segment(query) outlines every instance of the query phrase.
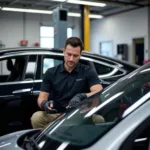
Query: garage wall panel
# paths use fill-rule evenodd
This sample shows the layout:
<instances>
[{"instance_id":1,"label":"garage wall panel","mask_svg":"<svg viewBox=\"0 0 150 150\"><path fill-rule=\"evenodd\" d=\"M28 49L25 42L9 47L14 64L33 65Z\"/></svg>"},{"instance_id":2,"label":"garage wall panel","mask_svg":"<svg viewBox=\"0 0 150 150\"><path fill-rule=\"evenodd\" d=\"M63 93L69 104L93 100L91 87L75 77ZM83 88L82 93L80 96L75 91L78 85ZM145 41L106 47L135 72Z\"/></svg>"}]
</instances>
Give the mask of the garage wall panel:
<instances>
[{"instance_id":1,"label":"garage wall panel","mask_svg":"<svg viewBox=\"0 0 150 150\"><path fill-rule=\"evenodd\" d=\"M1 11L0 14L0 41L2 41L6 48L11 47L17 47L21 46L19 44L20 40L28 40L28 46L30 47L34 46L35 41L36 42L40 42L40 26L42 25L53 26L53 24L52 15L42 14L23 13L15 12L5 12ZM80 37L80 30L79 32L80 26L80 19L78 18L73 18L69 17L68 22L68 27L73 27L74 29L74 36L76 36Z\"/></svg>"},{"instance_id":2,"label":"garage wall panel","mask_svg":"<svg viewBox=\"0 0 150 150\"><path fill-rule=\"evenodd\" d=\"M34 43L39 42L40 44L40 24L39 19L40 21L40 15L38 14L32 14L26 13L25 29L25 37L27 41L28 39L29 45L30 46L32 46L30 47L34 46Z\"/></svg>"},{"instance_id":3,"label":"garage wall panel","mask_svg":"<svg viewBox=\"0 0 150 150\"><path fill-rule=\"evenodd\" d=\"M20 40L23 39L23 22L22 13L18 13L12 12L14 13L10 13L2 12L1 10L0 15L0 41L4 42L2 43L9 47L18 47L19 43Z\"/></svg>"},{"instance_id":4,"label":"garage wall panel","mask_svg":"<svg viewBox=\"0 0 150 150\"><path fill-rule=\"evenodd\" d=\"M138 9L131 11L115 15L99 20L93 20L91 23L91 51L98 53L99 53L99 48L100 42L107 41L113 41L113 55L115 58L117 51L117 44L128 44L129 50L129 61L132 62L133 62L133 53L132 40L133 38L137 38L144 37L145 39L145 52L147 52L146 51L148 47L147 39L148 37L148 24L147 19L148 15L147 12L147 8L141 8L143 9ZM146 53L145 54L145 58L148 57L148 53Z\"/></svg>"}]
</instances>

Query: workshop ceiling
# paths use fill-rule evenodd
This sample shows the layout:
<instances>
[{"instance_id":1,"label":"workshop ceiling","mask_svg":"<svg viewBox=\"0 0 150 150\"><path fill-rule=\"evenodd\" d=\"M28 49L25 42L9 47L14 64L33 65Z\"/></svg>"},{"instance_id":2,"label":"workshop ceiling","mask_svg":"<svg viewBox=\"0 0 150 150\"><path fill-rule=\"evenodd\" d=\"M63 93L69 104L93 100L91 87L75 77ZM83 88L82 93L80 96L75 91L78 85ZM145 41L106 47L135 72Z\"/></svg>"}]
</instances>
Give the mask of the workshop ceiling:
<instances>
[{"instance_id":1,"label":"workshop ceiling","mask_svg":"<svg viewBox=\"0 0 150 150\"><path fill-rule=\"evenodd\" d=\"M48 10L52 10L56 8L57 7L61 7L66 8L70 11L68 12L73 12L80 13L81 8L80 6L82 5L67 3L67 0L64 2L60 2L52 0L0 0L0 6L1 8L6 7L17 8L34 9ZM128 11L139 8L150 6L150 4L149 0L85 0L88 1L105 3L106 5L105 7L101 7L89 6L90 12L92 14L97 14L105 16L113 15L114 14L123 12Z\"/></svg>"}]
</instances>

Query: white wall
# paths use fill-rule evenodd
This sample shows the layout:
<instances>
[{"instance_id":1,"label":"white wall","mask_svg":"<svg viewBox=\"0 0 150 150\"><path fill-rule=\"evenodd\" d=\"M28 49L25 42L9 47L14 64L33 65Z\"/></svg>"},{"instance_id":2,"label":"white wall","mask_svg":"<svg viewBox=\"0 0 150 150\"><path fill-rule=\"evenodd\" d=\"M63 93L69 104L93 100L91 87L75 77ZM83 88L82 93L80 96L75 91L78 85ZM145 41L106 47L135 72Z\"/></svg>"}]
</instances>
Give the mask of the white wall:
<instances>
[{"instance_id":1,"label":"white wall","mask_svg":"<svg viewBox=\"0 0 150 150\"><path fill-rule=\"evenodd\" d=\"M133 63L133 55L132 40L133 38L137 38L144 37L145 39L145 58L149 57L148 56L148 52L147 54L146 52L148 48L148 19L147 8L141 8L143 9L138 9L131 11L115 15L99 20L95 20L91 21L91 51L97 53L99 53L99 48L100 42L108 41L112 41L113 43L113 56L117 55L116 54L117 43L118 44L128 44L129 50L129 62Z\"/></svg>"},{"instance_id":2,"label":"white wall","mask_svg":"<svg viewBox=\"0 0 150 150\"><path fill-rule=\"evenodd\" d=\"M35 41L36 42L40 42L40 26L42 25L53 26L53 22L52 15L48 15L42 14L43 15L37 14L27 13L9 12L0 11L0 41L2 41L4 45L5 43L6 48L11 47L19 47L19 41L24 39L29 41L28 46L30 47L34 46ZM75 35L73 36L77 36L80 37L80 30L79 32L80 26L80 19L78 18L73 18L69 17L68 23L68 27L73 27L75 32L74 31ZM26 19L23 19L24 18Z\"/></svg>"}]
</instances>

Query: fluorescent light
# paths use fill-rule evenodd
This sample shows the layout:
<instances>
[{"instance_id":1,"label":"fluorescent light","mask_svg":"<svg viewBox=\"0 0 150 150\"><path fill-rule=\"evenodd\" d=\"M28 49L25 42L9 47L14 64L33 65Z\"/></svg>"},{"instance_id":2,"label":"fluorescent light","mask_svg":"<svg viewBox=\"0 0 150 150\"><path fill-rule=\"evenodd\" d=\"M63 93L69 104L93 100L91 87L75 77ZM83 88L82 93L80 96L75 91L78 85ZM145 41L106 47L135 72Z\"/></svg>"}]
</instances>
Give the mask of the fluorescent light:
<instances>
[{"instance_id":1,"label":"fluorescent light","mask_svg":"<svg viewBox=\"0 0 150 150\"><path fill-rule=\"evenodd\" d=\"M75 4L87 5L92 6L100 7L104 7L107 5L105 3L93 2L81 0L53 0L51 1L63 2Z\"/></svg>"},{"instance_id":2,"label":"fluorescent light","mask_svg":"<svg viewBox=\"0 0 150 150\"><path fill-rule=\"evenodd\" d=\"M82 15L79 13L69 13L68 11L68 16L76 17L80 17Z\"/></svg>"},{"instance_id":3,"label":"fluorescent light","mask_svg":"<svg viewBox=\"0 0 150 150\"><path fill-rule=\"evenodd\" d=\"M92 6L100 7L104 7L107 5L105 3L93 2L88 1L74 0L53 0L51 1L63 2L75 4L87 5Z\"/></svg>"},{"instance_id":4,"label":"fluorescent light","mask_svg":"<svg viewBox=\"0 0 150 150\"><path fill-rule=\"evenodd\" d=\"M5 11L10 11L21 12L34 13L47 14L51 14L54 12L50 11L41 10L33 9L26 9L16 8L2 7L2 10Z\"/></svg>"},{"instance_id":5,"label":"fluorescent light","mask_svg":"<svg viewBox=\"0 0 150 150\"><path fill-rule=\"evenodd\" d=\"M21 12L33 13L46 14L51 14L54 12L52 11L41 10L33 9L26 9L16 8L2 7L3 12L4 11L8 11ZM68 12L68 16L71 17L81 17L81 14L80 13ZM100 19L104 16L94 14L90 14L89 17L90 18Z\"/></svg>"},{"instance_id":6,"label":"fluorescent light","mask_svg":"<svg viewBox=\"0 0 150 150\"><path fill-rule=\"evenodd\" d=\"M93 2L88 1L74 0L68 0L65 2L69 3L76 4L86 5L100 7L104 7L107 5L105 3Z\"/></svg>"},{"instance_id":7,"label":"fluorescent light","mask_svg":"<svg viewBox=\"0 0 150 150\"><path fill-rule=\"evenodd\" d=\"M91 18L100 19L104 17L101 15L89 14L89 18Z\"/></svg>"},{"instance_id":8,"label":"fluorescent light","mask_svg":"<svg viewBox=\"0 0 150 150\"><path fill-rule=\"evenodd\" d=\"M94 14L90 14L89 17L90 18L96 19L100 19L104 17L101 15ZM81 17L81 14L79 13L68 13L68 16L77 17Z\"/></svg>"}]
</instances>

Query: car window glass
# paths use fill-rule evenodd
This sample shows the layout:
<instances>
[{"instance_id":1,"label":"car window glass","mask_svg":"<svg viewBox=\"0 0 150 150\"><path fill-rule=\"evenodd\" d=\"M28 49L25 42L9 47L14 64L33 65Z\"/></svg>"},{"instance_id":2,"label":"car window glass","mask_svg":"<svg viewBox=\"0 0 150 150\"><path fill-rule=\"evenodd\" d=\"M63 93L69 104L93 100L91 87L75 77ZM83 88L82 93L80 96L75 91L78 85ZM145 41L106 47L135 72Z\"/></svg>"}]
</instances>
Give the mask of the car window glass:
<instances>
[{"instance_id":1,"label":"car window glass","mask_svg":"<svg viewBox=\"0 0 150 150\"><path fill-rule=\"evenodd\" d=\"M80 58L79 63L86 65L89 65L90 67L90 62L86 60L82 59L81 60Z\"/></svg>"},{"instance_id":2,"label":"car window glass","mask_svg":"<svg viewBox=\"0 0 150 150\"><path fill-rule=\"evenodd\" d=\"M44 75L46 71L49 67L50 68L54 67L62 63L64 61L62 59L56 58L44 57L43 60L43 73Z\"/></svg>"},{"instance_id":3,"label":"car window glass","mask_svg":"<svg viewBox=\"0 0 150 150\"><path fill-rule=\"evenodd\" d=\"M147 124L143 123L136 129L134 131L128 138L121 147L120 150L127 150L125 149L132 150L150 150L150 120L149 118L146 122L146 123ZM149 123L148 121L149 119Z\"/></svg>"},{"instance_id":4,"label":"car window glass","mask_svg":"<svg viewBox=\"0 0 150 150\"><path fill-rule=\"evenodd\" d=\"M26 57L24 56L18 56L16 57L11 57L0 60L0 82L6 82L21 81L23 76L24 71L26 64Z\"/></svg>"},{"instance_id":5,"label":"car window glass","mask_svg":"<svg viewBox=\"0 0 150 150\"><path fill-rule=\"evenodd\" d=\"M94 63L96 70L98 74L98 75L102 75L110 73L113 69L113 68L102 64L96 63Z\"/></svg>"},{"instance_id":6,"label":"car window glass","mask_svg":"<svg viewBox=\"0 0 150 150\"><path fill-rule=\"evenodd\" d=\"M134 142L133 142L131 147L130 150L150 150L147 148L150 148L150 126L149 126L143 130L140 134L140 135L137 136L134 140Z\"/></svg>"},{"instance_id":7,"label":"car window glass","mask_svg":"<svg viewBox=\"0 0 150 150\"><path fill-rule=\"evenodd\" d=\"M29 55L26 67L26 70L24 76L24 81L32 81L34 78L35 71L37 63L36 61L37 59L37 55Z\"/></svg>"}]
</instances>

